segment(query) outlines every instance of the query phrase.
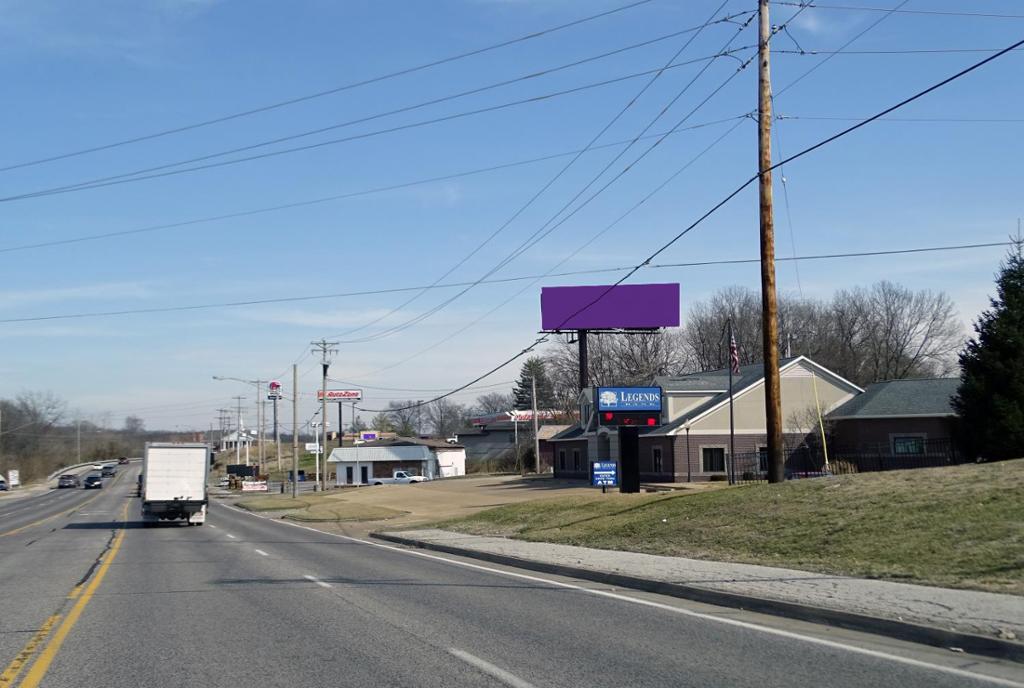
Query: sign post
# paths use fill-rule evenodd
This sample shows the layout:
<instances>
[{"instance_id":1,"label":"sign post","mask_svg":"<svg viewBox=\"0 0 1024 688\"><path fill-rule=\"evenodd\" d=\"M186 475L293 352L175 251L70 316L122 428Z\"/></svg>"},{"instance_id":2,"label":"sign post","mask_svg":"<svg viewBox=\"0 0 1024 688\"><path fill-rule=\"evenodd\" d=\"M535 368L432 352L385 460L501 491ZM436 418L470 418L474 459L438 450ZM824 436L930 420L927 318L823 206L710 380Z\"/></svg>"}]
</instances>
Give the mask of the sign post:
<instances>
[{"instance_id":1,"label":"sign post","mask_svg":"<svg viewBox=\"0 0 1024 688\"><path fill-rule=\"evenodd\" d=\"M12 488L20 486L20 470L10 469L8 472L8 486Z\"/></svg>"},{"instance_id":2,"label":"sign post","mask_svg":"<svg viewBox=\"0 0 1024 688\"><path fill-rule=\"evenodd\" d=\"M603 495L606 491L606 487L610 486L615 487L618 483L618 476L617 463L612 461L605 462L601 461L594 461L592 464L592 485L597 486L601 486Z\"/></svg>"}]
</instances>

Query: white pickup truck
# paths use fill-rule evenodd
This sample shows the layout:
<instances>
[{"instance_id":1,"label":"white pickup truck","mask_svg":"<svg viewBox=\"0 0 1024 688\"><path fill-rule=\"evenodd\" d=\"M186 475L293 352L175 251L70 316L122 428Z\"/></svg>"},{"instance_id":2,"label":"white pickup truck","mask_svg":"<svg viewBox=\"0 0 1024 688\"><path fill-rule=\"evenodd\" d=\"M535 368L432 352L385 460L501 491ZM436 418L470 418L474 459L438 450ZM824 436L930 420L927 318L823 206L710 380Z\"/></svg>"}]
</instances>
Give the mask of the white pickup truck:
<instances>
[{"instance_id":1,"label":"white pickup truck","mask_svg":"<svg viewBox=\"0 0 1024 688\"><path fill-rule=\"evenodd\" d=\"M428 481L430 479L423 476L415 475L409 473L405 471L395 471L392 478L374 478L369 481L371 485L398 484L410 484Z\"/></svg>"}]
</instances>

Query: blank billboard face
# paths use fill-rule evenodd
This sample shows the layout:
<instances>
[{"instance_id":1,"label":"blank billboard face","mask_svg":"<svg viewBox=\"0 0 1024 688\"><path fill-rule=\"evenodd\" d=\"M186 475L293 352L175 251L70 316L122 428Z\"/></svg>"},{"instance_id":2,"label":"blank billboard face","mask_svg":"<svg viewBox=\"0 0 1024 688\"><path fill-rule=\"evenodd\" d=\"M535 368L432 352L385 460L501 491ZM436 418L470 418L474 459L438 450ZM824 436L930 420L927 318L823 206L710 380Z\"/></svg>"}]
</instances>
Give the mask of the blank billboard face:
<instances>
[{"instance_id":1,"label":"blank billboard face","mask_svg":"<svg viewBox=\"0 0 1024 688\"><path fill-rule=\"evenodd\" d=\"M668 327L678 327L680 323L680 300L678 284L646 284L642 285L545 287L541 290L542 329L546 331L562 330L645 329Z\"/></svg>"}]
</instances>

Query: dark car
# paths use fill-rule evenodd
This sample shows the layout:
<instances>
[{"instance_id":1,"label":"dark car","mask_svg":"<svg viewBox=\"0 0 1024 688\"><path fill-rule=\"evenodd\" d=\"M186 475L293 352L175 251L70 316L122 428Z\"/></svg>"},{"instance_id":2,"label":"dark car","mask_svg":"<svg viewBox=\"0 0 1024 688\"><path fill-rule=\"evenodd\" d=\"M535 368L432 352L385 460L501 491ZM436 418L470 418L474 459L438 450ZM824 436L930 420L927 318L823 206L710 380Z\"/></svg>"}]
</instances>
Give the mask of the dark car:
<instances>
[{"instance_id":1,"label":"dark car","mask_svg":"<svg viewBox=\"0 0 1024 688\"><path fill-rule=\"evenodd\" d=\"M118 464L121 465L125 465L129 464L129 460L125 457L122 457L118 459Z\"/></svg>"},{"instance_id":2,"label":"dark car","mask_svg":"<svg viewBox=\"0 0 1024 688\"><path fill-rule=\"evenodd\" d=\"M101 489L103 485L101 476L96 475L91 475L86 477L83 485L84 489Z\"/></svg>"},{"instance_id":3,"label":"dark car","mask_svg":"<svg viewBox=\"0 0 1024 688\"><path fill-rule=\"evenodd\" d=\"M80 481L77 475L70 474L60 475L58 482L57 488L76 488L80 486Z\"/></svg>"},{"instance_id":4,"label":"dark car","mask_svg":"<svg viewBox=\"0 0 1024 688\"><path fill-rule=\"evenodd\" d=\"M101 472L101 477L114 477L116 474L116 469L112 466L104 466Z\"/></svg>"}]
</instances>

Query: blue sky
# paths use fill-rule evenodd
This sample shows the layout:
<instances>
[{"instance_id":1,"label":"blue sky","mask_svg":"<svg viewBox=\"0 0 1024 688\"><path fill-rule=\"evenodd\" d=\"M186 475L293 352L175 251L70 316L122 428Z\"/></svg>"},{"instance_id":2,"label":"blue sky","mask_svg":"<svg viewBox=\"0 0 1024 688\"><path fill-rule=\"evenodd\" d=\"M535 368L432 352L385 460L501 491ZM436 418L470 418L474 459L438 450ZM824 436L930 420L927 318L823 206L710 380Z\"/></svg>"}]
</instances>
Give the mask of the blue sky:
<instances>
[{"instance_id":1,"label":"blue sky","mask_svg":"<svg viewBox=\"0 0 1024 688\"><path fill-rule=\"evenodd\" d=\"M57 0L1 0L0 5L0 76L5 84L0 168L105 144L309 94L492 44L624 4L607 0L361 0L279 3L218 0L113 0L85 3ZM0 254L5 275L0 320L406 287L432 283L503 224L571 158L558 159L324 203L147 233ZM1024 211L1019 165L1024 144L1024 52L1013 53L905 109L898 118L1019 119L1015 122L878 122L786 168L793 230L787 225L780 175L775 175L779 256L1005 240ZM208 310L0 324L0 364L7 394L50 389L87 417L112 419L137 411L151 427L206 427L233 394L253 394L243 386L211 380L212 375L290 379L290 364L299 359L304 393L316 387L317 367L307 353L310 339L357 339L411 319L455 293L449 289L429 292L387 319L346 337L345 332L387 314L410 296L403 293ZM398 184L577 150L585 146L644 85L646 76L501 110L270 158L138 182L0 203L3 248L227 214ZM8 197L185 160L363 117L536 72L696 26L711 16L753 9L753 0L686 2L656 0L637 8L464 60L229 122L63 160L0 172L0 196ZM599 275L480 286L423 322L386 338L341 345L331 375L362 384L372 408L395 398L428 397L436 391L462 384L532 341L538 327L541 284L601 283L615 277ZM778 144L790 154L850 123L802 118L867 116L983 57L984 53L840 54L776 99ZM746 120L617 227L564 263L564 271L614 267L638 262L751 174L756 160L755 124ZM792 264L779 264L780 290L815 297L882 279L951 293L966 328L984 306L1002 250L800 263L800 284ZM544 274L734 126L731 121L672 135L572 218L500 271L497 276ZM532 97L662 67L691 35L687 34L507 87L265 148L257 152L354 135ZM1024 19L893 14L849 47L850 51L1002 48L1024 36ZM552 217L621 150L621 146L590 151L487 246L451 276L455 281L476 280ZM673 262L756 257L757 195L753 186L658 259ZM772 42L776 50L835 50L881 16L878 12L809 8ZM700 62L666 71L598 143L632 139L707 64ZM680 281L684 308L725 285L757 286L757 266L646 270L632 281ZM756 64L742 71L686 121L697 124L740 116L756 107ZM750 49L716 60L650 131L666 132L734 72ZM772 63L776 93L824 58L779 52ZM734 22L703 31L678 59L711 57L738 31ZM1016 0L970 3L973 12L1024 15ZM963 11L963 2L910 0L905 10ZM595 187L648 147L641 141ZM524 287L528 287L494 314L452 336ZM756 43L752 26L735 38L732 48ZM773 20L784 22L796 9L778 5ZM515 377L514 366L488 379L497 384Z\"/></svg>"}]
</instances>

